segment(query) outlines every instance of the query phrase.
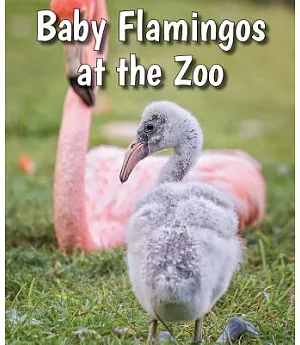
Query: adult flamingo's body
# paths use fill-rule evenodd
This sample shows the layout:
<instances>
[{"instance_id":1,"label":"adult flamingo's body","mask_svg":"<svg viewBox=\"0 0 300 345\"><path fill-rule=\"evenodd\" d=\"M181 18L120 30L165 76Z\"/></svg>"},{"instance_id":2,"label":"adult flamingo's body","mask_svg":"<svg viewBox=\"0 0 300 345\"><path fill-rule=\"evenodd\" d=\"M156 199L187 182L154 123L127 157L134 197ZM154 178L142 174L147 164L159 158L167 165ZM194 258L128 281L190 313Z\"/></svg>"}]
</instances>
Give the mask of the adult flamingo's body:
<instances>
[{"instance_id":1,"label":"adult flamingo's body","mask_svg":"<svg viewBox=\"0 0 300 345\"><path fill-rule=\"evenodd\" d=\"M96 89L82 89L73 84L80 61L95 67L96 57L107 58L107 43L100 54L92 50L93 40L87 46L65 45L66 71L73 87L68 90L65 100L63 111L63 117L59 135L54 182L54 215L55 229L59 247L63 252L71 251L77 248L86 251L92 250L113 248L124 244L124 228L129 217L133 212L136 200L154 186L159 171L167 157L150 157L141 162L136 168L127 184L123 185L119 182L119 173L124 157L124 150L116 147L102 146L93 149L87 153L91 118L92 105ZM186 179L208 182L225 191L234 201L239 218L239 228L241 232L247 226L256 224L264 216L265 198L265 183L260 171L260 166L255 160L245 153L235 150L213 150L204 152L196 165ZM51 7L60 18L71 18L73 8L80 8L88 20L93 20L107 19L107 12L105 0L51 0Z\"/></svg>"}]
</instances>

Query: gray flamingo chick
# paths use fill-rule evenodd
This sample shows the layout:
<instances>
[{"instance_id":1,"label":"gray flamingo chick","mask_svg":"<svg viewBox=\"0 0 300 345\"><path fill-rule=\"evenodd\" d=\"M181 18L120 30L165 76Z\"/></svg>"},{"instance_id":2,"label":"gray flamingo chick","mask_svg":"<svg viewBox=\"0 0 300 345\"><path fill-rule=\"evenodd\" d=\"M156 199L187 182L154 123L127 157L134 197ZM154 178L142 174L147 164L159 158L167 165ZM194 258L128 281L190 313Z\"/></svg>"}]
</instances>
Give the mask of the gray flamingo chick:
<instances>
[{"instance_id":1,"label":"gray flamingo chick","mask_svg":"<svg viewBox=\"0 0 300 345\"><path fill-rule=\"evenodd\" d=\"M158 101L150 104L144 109L135 140L126 154L120 174L121 183L125 182L138 162L153 153L170 148L174 150L165 166L161 169L158 184L151 192L138 203L136 210L129 221L126 232L128 271L133 290L144 310L150 314L152 320L149 331L148 344L152 343L156 336L157 320L168 321L180 321L195 320L194 341L201 342L202 317L210 311L216 302L226 291L233 274L238 268L242 258L243 243L238 236L238 221L233 205L226 195L209 184L184 182L184 178L201 154L203 139L203 134L198 122L189 112L174 103L166 101Z\"/></svg>"}]
</instances>

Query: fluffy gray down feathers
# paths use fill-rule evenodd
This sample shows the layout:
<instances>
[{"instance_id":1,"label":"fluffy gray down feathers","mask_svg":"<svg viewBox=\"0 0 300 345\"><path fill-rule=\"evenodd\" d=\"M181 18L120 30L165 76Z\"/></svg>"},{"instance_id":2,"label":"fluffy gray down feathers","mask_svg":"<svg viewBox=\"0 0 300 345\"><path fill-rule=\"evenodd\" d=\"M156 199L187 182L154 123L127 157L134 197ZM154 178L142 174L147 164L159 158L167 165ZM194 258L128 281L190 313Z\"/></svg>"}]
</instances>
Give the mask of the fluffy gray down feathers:
<instances>
[{"instance_id":1,"label":"fluffy gray down feathers","mask_svg":"<svg viewBox=\"0 0 300 345\"><path fill-rule=\"evenodd\" d=\"M153 315L157 314L166 321L194 320L202 316L210 310L218 299L226 292L234 271L238 269L242 256L242 243L237 234L238 222L233 206L225 195L211 186L198 183L163 183L140 202L136 211L130 220L126 231L127 255L129 274L133 289L142 306L148 313Z\"/></svg>"}]
</instances>

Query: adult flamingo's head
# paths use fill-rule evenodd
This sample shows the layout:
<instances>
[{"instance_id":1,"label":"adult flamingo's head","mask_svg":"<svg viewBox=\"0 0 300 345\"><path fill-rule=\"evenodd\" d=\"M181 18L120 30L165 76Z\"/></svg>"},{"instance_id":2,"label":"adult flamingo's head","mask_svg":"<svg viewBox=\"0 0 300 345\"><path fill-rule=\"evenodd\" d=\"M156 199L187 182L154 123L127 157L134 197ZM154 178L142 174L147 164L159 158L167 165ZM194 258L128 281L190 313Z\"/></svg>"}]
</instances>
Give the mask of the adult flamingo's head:
<instances>
[{"instance_id":1,"label":"adult flamingo's head","mask_svg":"<svg viewBox=\"0 0 300 345\"><path fill-rule=\"evenodd\" d=\"M91 64L89 48L89 44L82 44L75 42L73 43L64 44L64 54L66 74L70 84L76 93L83 101L86 105L91 106L95 104L95 95L93 86L80 86L77 81L79 68L83 63ZM67 19L73 22L74 9L79 9L81 18L89 21L94 18L95 10L95 0L51 0L50 6L52 11L56 13L59 21Z\"/></svg>"}]
</instances>

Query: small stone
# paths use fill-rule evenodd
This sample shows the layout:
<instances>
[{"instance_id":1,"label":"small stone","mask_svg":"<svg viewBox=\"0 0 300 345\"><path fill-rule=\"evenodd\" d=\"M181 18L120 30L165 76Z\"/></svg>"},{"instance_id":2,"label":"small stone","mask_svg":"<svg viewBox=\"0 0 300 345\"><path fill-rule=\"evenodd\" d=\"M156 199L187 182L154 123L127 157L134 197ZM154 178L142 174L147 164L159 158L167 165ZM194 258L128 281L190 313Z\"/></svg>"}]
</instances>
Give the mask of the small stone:
<instances>
[{"instance_id":1,"label":"small stone","mask_svg":"<svg viewBox=\"0 0 300 345\"><path fill-rule=\"evenodd\" d=\"M172 339L172 335L168 331L164 331L159 334L157 344L162 345L166 345L173 344L175 343L173 337Z\"/></svg>"}]
</instances>

